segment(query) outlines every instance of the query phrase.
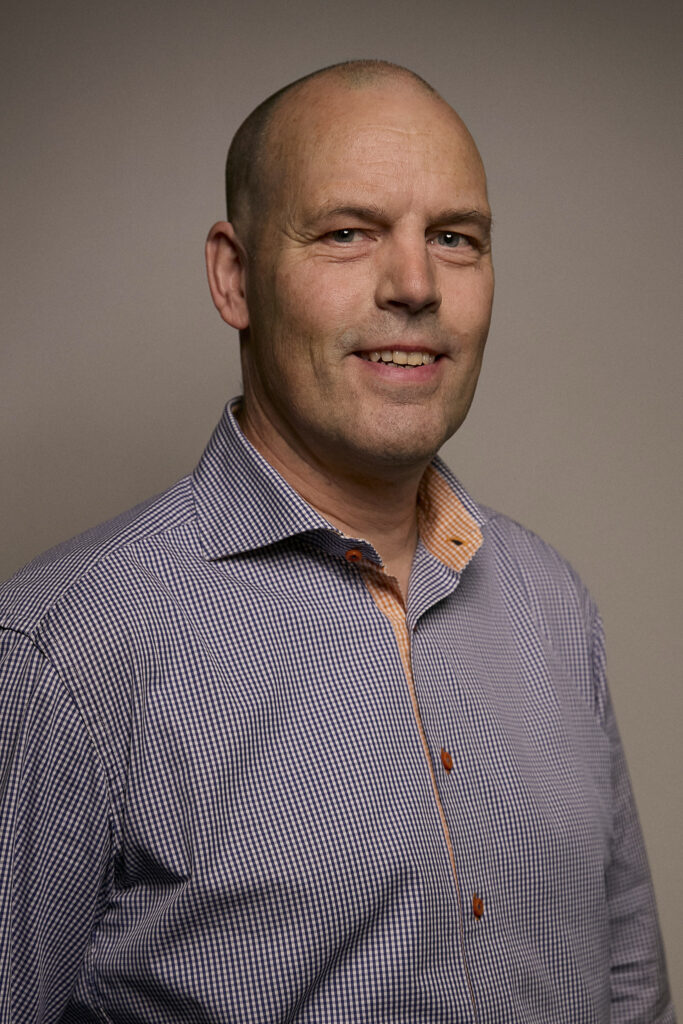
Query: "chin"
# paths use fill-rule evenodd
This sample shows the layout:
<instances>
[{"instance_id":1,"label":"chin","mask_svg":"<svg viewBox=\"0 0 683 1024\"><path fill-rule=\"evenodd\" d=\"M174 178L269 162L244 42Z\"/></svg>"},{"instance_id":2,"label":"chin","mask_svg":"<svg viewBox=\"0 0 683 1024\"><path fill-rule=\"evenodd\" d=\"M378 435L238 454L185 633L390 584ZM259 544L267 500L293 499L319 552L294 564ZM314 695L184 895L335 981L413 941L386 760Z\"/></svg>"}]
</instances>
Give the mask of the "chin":
<instances>
[{"instance_id":1,"label":"chin","mask_svg":"<svg viewBox=\"0 0 683 1024\"><path fill-rule=\"evenodd\" d=\"M408 431L403 430L385 434L367 434L357 439L353 446L356 453L355 459L369 467L392 469L424 467L430 462L443 443L441 435L432 436L422 432Z\"/></svg>"},{"instance_id":2,"label":"chin","mask_svg":"<svg viewBox=\"0 0 683 1024\"><path fill-rule=\"evenodd\" d=\"M358 437L359 446L371 449L375 457L393 465L407 465L430 461L449 437L457 430L465 416L456 418L440 415L425 415L424 411L418 416L410 415L407 410L386 417L381 423L368 426Z\"/></svg>"}]
</instances>

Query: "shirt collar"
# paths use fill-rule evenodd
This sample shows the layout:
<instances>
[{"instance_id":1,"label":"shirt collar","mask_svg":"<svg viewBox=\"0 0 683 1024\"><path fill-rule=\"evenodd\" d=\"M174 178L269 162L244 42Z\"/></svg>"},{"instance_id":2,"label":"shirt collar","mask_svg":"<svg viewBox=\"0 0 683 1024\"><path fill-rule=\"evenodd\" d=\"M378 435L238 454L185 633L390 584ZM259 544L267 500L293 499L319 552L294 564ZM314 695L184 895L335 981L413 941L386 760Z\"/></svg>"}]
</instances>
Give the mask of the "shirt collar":
<instances>
[{"instance_id":1,"label":"shirt collar","mask_svg":"<svg viewBox=\"0 0 683 1024\"><path fill-rule=\"evenodd\" d=\"M210 558L226 557L269 545L304 532L331 529L330 524L301 497L250 443L241 431L235 415L242 399L238 396L229 402L193 475L196 509L206 555Z\"/></svg>"},{"instance_id":2,"label":"shirt collar","mask_svg":"<svg viewBox=\"0 0 683 1024\"><path fill-rule=\"evenodd\" d=\"M210 559L229 557L267 546L297 535L325 532L330 540L343 541L339 553L351 543L301 497L251 444L242 432L236 419L241 397L229 401L192 478L199 529L205 554ZM482 509L472 500L438 456L428 468L421 484L418 501L418 518L421 538L426 548L443 563L460 572L482 543L481 530L486 518Z\"/></svg>"},{"instance_id":3,"label":"shirt collar","mask_svg":"<svg viewBox=\"0 0 683 1024\"><path fill-rule=\"evenodd\" d=\"M436 457L427 468L421 481L418 493L418 529L421 540L427 550L449 568L459 572L467 565L483 542L481 528L484 518L481 511L469 497L441 460Z\"/></svg>"}]
</instances>

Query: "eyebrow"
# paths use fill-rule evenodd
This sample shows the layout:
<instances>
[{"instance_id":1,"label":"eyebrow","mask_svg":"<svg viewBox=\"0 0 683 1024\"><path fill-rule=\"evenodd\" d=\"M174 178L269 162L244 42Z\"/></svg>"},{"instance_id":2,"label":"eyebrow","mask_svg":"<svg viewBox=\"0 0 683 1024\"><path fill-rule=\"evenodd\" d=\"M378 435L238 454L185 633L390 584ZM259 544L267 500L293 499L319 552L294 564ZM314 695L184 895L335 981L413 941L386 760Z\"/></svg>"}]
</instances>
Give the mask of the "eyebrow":
<instances>
[{"instance_id":1,"label":"eyebrow","mask_svg":"<svg viewBox=\"0 0 683 1024\"><path fill-rule=\"evenodd\" d=\"M491 214L477 209L464 209L456 208L442 211L438 217L434 219L434 224L455 224L472 223L479 227L487 236L490 234L492 226L492 218Z\"/></svg>"},{"instance_id":2,"label":"eyebrow","mask_svg":"<svg viewBox=\"0 0 683 1024\"><path fill-rule=\"evenodd\" d=\"M330 217L339 216L346 216L366 220L375 220L386 224L390 219L388 212L382 207L372 203L362 205L323 205L311 219L316 221ZM475 208L452 208L440 212L432 221L433 225L448 224L460 224L467 223L476 225L487 237L491 234L492 218L490 214Z\"/></svg>"}]
</instances>

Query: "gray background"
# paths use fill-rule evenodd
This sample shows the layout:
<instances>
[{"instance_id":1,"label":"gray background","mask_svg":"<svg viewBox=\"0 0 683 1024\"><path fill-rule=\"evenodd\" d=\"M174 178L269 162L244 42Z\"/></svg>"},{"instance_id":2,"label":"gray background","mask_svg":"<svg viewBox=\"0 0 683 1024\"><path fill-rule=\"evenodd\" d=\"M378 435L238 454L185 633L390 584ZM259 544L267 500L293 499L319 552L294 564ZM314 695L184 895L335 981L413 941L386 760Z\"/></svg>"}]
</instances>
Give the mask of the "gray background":
<instances>
[{"instance_id":1,"label":"gray background","mask_svg":"<svg viewBox=\"0 0 683 1024\"><path fill-rule=\"evenodd\" d=\"M534 528L572 560L599 602L606 622L611 681L652 864L674 992L683 1006L681 695L681 378L680 171L683 155L680 96L681 4L662 0L593 4L377 0L254 2L30 2L5 2L2 68L3 231L0 468L3 483L0 576L7 575L37 552L162 489L193 466L226 399L240 390L236 338L213 310L204 279L202 247L209 224L223 216L222 169L227 142L240 121L266 95L295 77L337 60L374 56L405 63L431 81L458 109L474 131L488 168L494 213L497 298L484 373L470 417L444 454L473 494Z\"/></svg>"}]
</instances>

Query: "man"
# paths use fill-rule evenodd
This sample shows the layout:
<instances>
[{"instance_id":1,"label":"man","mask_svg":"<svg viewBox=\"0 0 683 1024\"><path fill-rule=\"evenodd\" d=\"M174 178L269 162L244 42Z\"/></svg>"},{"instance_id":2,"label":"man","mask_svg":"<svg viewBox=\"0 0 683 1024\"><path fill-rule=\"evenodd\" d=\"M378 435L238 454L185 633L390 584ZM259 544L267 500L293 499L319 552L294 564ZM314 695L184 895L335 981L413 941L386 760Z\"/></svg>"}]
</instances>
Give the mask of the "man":
<instances>
[{"instance_id":1,"label":"man","mask_svg":"<svg viewBox=\"0 0 683 1024\"><path fill-rule=\"evenodd\" d=\"M34 562L8 586L2 601L3 724L1 998L2 1021L289 1021L668 1022L673 1021L648 870L606 685L600 622L585 589L558 555L515 523L474 503L435 455L468 413L481 364L493 294L489 207L481 158L462 121L430 87L408 71L379 62L352 62L301 79L259 107L235 136L227 166L229 221L213 226L207 244L208 283L220 315L240 332L245 397L230 404L195 474L162 496Z\"/></svg>"}]
</instances>

